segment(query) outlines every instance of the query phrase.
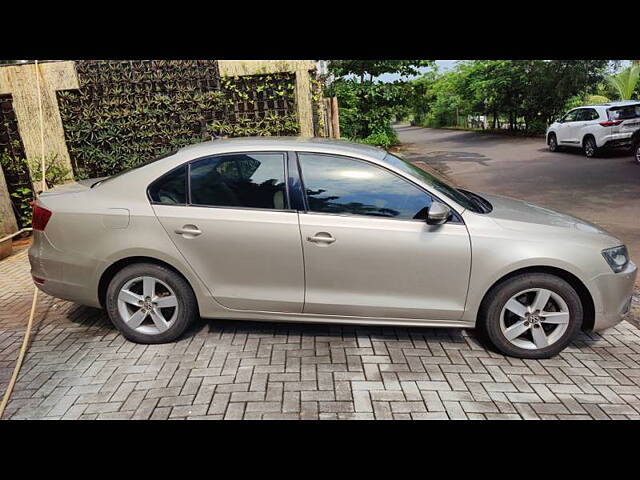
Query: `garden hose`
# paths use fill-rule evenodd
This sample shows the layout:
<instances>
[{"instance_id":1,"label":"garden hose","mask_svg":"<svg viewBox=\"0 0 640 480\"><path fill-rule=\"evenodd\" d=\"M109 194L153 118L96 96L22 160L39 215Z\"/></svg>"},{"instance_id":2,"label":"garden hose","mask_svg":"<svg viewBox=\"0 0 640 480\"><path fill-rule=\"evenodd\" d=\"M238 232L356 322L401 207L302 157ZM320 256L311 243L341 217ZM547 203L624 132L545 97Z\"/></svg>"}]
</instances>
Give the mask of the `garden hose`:
<instances>
[{"instance_id":1,"label":"garden hose","mask_svg":"<svg viewBox=\"0 0 640 480\"><path fill-rule=\"evenodd\" d=\"M2 418L20 371L29 343L37 301L38 289L34 284L34 291L30 315L28 320L27 327L12 376L0 404L0 419ZM42 192L46 191L46 181L45 177L46 171L44 153L44 131L42 105L42 98L40 86L40 75L37 59L34 64L35 70L35 80L38 88L39 106L40 135L41 145L41 160ZM17 232L1 239L0 243L16 236L26 231L32 231L32 228L24 228Z\"/></svg>"}]
</instances>

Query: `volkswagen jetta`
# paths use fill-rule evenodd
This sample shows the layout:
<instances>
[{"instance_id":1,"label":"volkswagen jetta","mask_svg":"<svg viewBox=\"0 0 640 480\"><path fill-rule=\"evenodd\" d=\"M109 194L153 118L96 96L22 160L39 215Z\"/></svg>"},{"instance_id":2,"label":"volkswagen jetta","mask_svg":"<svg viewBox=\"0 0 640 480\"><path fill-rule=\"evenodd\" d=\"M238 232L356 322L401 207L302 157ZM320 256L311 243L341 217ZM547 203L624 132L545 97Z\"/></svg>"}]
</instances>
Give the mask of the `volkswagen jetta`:
<instances>
[{"instance_id":1,"label":"volkswagen jetta","mask_svg":"<svg viewBox=\"0 0 640 480\"><path fill-rule=\"evenodd\" d=\"M114 325L130 340L146 343L169 342L179 337L195 317L379 325L479 328L501 353L527 358L544 358L560 352L580 330L601 330L616 324L628 310L637 269L620 241L598 227L567 215L517 200L455 188L389 152L345 141L280 137L217 140L187 147L140 167L105 179L65 185L41 195L33 209L34 241L29 253L34 281L47 294L86 305L105 308Z\"/></svg>"}]
</instances>

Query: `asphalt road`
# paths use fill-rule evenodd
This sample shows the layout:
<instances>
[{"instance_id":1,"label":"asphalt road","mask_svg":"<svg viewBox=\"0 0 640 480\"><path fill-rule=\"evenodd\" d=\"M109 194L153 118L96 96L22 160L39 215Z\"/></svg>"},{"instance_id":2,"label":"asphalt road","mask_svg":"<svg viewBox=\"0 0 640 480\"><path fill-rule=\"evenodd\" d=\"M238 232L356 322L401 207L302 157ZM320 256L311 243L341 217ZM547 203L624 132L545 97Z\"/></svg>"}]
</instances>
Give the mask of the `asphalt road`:
<instances>
[{"instance_id":1,"label":"asphalt road","mask_svg":"<svg viewBox=\"0 0 640 480\"><path fill-rule=\"evenodd\" d=\"M609 152L595 158L588 158L580 151L548 152L543 138L522 138L463 131L424 128L401 125L395 128L403 145L402 150L404 157L413 161L420 160L452 179L456 183L473 191L503 195L521 199L576 216L596 224L618 237L626 244L635 263L640 264L640 167L627 152Z\"/></svg>"}]
</instances>

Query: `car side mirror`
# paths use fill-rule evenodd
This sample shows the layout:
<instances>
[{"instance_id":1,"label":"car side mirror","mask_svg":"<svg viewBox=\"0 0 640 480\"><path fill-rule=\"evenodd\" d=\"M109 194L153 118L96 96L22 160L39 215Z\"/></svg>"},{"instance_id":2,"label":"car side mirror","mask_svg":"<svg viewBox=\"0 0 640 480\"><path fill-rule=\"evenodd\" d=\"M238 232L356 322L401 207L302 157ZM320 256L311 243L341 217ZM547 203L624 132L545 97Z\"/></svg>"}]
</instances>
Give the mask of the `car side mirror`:
<instances>
[{"instance_id":1,"label":"car side mirror","mask_svg":"<svg viewBox=\"0 0 640 480\"><path fill-rule=\"evenodd\" d=\"M446 223L449 217L450 213L450 208L442 203L435 201L434 200L428 210L427 217L427 224L434 225L440 225Z\"/></svg>"}]
</instances>

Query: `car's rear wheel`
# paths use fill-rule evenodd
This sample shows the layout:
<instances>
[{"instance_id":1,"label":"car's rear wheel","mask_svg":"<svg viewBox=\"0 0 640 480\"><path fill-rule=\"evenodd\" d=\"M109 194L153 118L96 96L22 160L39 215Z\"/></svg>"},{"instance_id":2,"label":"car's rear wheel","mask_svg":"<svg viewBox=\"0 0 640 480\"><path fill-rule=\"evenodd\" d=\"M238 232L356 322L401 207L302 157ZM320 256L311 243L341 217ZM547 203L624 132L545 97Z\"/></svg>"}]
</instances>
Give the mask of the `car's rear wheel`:
<instances>
[{"instance_id":1,"label":"car's rear wheel","mask_svg":"<svg viewBox=\"0 0 640 480\"><path fill-rule=\"evenodd\" d=\"M597 146L594 138L590 136L586 138L585 138L583 143L583 147L585 155L590 158L596 156L598 152Z\"/></svg>"},{"instance_id":2,"label":"car's rear wheel","mask_svg":"<svg viewBox=\"0 0 640 480\"><path fill-rule=\"evenodd\" d=\"M113 323L127 339L140 343L161 343L170 342L178 338L197 315L197 303L192 290L184 278L175 272L163 266L149 263L142 263L129 265L116 274L109 284L106 296L106 309Z\"/></svg>"},{"instance_id":3,"label":"car's rear wheel","mask_svg":"<svg viewBox=\"0 0 640 480\"><path fill-rule=\"evenodd\" d=\"M507 279L497 285L487 294L480 311L480 326L484 331L485 335L498 350L505 354L521 358L546 358L556 355L566 347L582 326L583 310L579 296L571 285L561 278L545 273L525 273Z\"/></svg>"},{"instance_id":4,"label":"car's rear wheel","mask_svg":"<svg viewBox=\"0 0 640 480\"><path fill-rule=\"evenodd\" d=\"M548 139L548 147L549 151L554 152L558 151L560 149L559 148L556 135L554 133L550 133Z\"/></svg>"}]
</instances>

